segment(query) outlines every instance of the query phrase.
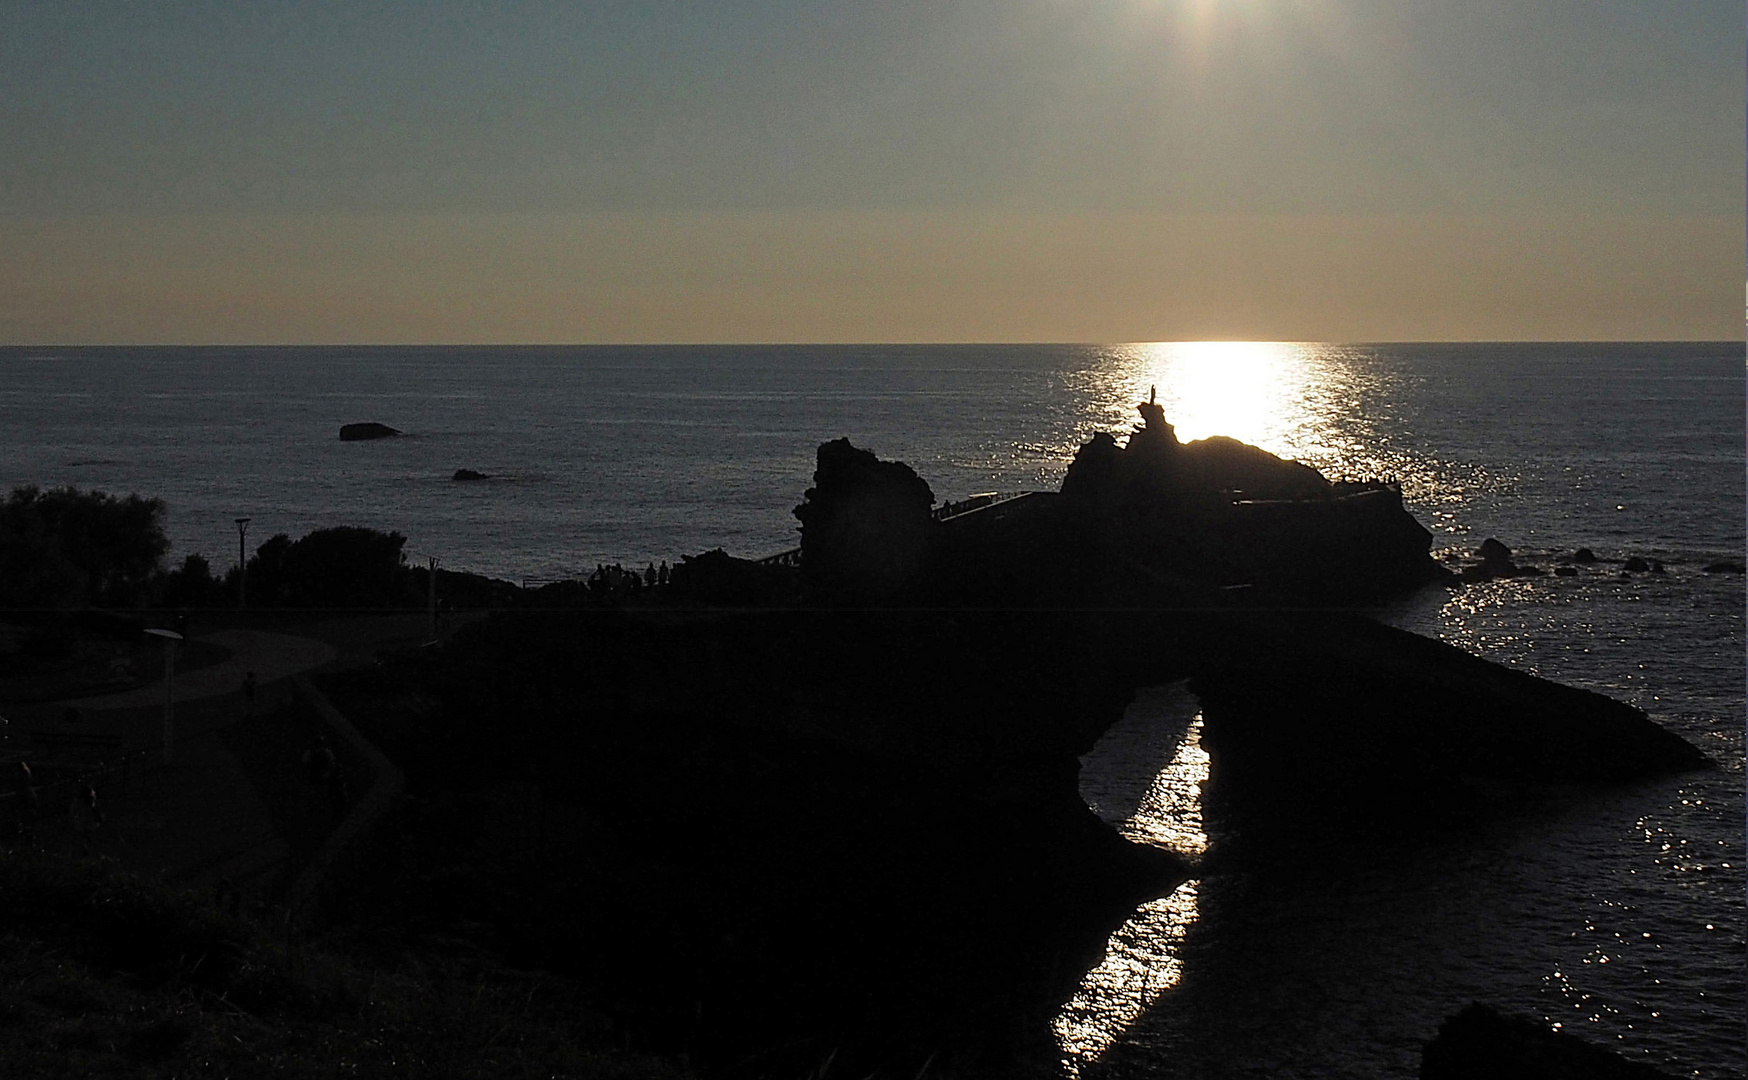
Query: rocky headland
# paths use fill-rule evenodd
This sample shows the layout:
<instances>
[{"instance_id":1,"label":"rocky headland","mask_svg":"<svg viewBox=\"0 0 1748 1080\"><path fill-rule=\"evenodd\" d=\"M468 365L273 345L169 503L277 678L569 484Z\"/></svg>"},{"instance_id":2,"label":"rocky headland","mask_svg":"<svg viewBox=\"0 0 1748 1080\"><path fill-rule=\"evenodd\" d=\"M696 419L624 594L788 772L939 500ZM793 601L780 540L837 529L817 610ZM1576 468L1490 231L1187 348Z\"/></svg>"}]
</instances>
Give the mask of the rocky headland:
<instances>
[{"instance_id":1,"label":"rocky headland","mask_svg":"<svg viewBox=\"0 0 1748 1080\"><path fill-rule=\"evenodd\" d=\"M1138 688L1187 678L1203 702L1212 809L1240 828L1265 828L1325 811L1409 823L1474 812L1504 794L1556 785L1601 784L1705 766L1704 756L1627 705L1520 673L1371 621L1351 608L1404 590L1453 581L1429 556L1431 538L1388 483L1344 484L1230 439L1181 444L1153 403L1125 445L1099 435L1080 449L1061 491L980 503L965 513L939 514L931 487L912 470L839 440L824 444L802 504L800 552L753 562L717 552L684 560L667 585L614 594L554 584L530 600L549 609L501 614L466 627L441 651L423 650L328 685L337 702L405 769L415 798L402 825L411 840L377 870L402 914L483 926L510 956L601 982L639 1037L725 1076L806 1075L827 1060L859 1074L912 1075L928 1060L963 1075L1014 1075L1053 1061L1046 1021L1136 902L1167 891L1192 873L1182 858L1121 839L1077 795L1078 759L1122 713Z\"/></svg>"}]
</instances>

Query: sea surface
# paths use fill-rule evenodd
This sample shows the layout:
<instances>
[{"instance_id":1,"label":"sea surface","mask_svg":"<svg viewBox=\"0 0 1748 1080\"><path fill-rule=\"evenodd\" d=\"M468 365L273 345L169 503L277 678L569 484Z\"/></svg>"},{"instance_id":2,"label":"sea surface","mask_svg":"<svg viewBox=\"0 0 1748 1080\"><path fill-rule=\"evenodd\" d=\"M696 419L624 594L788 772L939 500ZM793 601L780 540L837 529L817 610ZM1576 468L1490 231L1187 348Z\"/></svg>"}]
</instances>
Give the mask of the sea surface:
<instances>
[{"instance_id":1,"label":"sea surface","mask_svg":"<svg viewBox=\"0 0 1748 1080\"><path fill-rule=\"evenodd\" d=\"M175 558L199 551L221 572L237 558L236 517L251 517L246 544L342 523L403 532L411 558L515 580L561 578L613 562L638 566L717 548L748 557L795 546L793 509L810 483L816 445L836 436L915 467L940 499L1057 486L1077 445L1098 430L1126 431L1152 391L1184 440L1226 434L1317 466L1333 478L1394 477L1440 553L1469 554L1490 535L1541 567L1586 546L1604 560L1572 578L1526 578L1410 596L1379 615L1495 660L1626 699L1702 747L1720 768L1605 792L1554 792L1526 811L1461 833L1406 838L1370 819L1311 823L1300 846L1261 858L1201 813L1197 703L1182 686L1147 691L1083 763L1083 795L1128 835L1199 857L1197 878L1137 911L1054 1025L1066 1076L1411 1077L1439 1021L1473 1000L1544 1021L1685 1076L1744 1076L1748 1047L1744 941L1744 580L1703 567L1745 557L1745 364L1742 344L1378 344L1178 343L1133 345L478 348L0 348L0 485L74 486L161 497ZM342 444L340 424L386 422L406 437ZM1629 555L1661 561L1664 573L1622 575ZM490 474L488 481L452 482L460 467Z\"/></svg>"}]
</instances>

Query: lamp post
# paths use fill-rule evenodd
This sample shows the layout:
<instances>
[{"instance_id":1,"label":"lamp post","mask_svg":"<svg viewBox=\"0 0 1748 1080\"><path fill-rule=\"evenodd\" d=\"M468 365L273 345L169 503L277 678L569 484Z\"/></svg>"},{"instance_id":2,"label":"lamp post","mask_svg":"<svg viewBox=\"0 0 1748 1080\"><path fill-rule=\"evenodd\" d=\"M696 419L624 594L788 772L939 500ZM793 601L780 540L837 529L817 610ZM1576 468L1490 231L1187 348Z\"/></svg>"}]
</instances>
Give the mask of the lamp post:
<instances>
[{"instance_id":1,"label":"lamp post","mask_svg":"<svg viewBox=\"0 0 1748 1080\"><path fill-rule=\"evenodd\" d=\"M183 635L170 630L155 628L147 628L145 633L163 638L165 642L165 685L163 735L164 764L169 765L172 759L173 737L173 683L174 663L177 643L183 640Z\"/></svg>"},{"instance_id":2,"label":"lamp post","mask_svg":"<svg viewBox=\"0 0 1748 1080\"><path fill-rule=\"evenodd\" d=\"M246 608L246 560L245 539L247 527L252 518L246 516L234 519L237 527L239 539L239 608Z\"/></svg>"},{"instance_id":3,"label":"lamp post","mask_svg":"<svg viewBox=\"0 0 1748 1080\"><path fill-rule=\"evenodd\" d=\"M439 633L437 599L437 582L436 575L440 560L434 556L428 556L428 609L431 639L435 641L439 639Z\"/></svg>"}]
</instances>

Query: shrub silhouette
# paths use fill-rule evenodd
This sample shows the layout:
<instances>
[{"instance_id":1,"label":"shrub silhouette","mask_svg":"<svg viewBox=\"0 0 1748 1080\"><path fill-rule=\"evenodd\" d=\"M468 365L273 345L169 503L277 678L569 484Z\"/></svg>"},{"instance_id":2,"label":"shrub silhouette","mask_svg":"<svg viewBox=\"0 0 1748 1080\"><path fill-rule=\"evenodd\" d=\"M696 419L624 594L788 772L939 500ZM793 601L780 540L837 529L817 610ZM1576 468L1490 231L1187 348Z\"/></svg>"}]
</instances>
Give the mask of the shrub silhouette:
<instances>
[{"instance_id":1,"label":"shrub silhouette","mask_svg":"<svg viewBox=\"0 0 1748 1080\"><path fill-rule=\"evenodd\" d=\"M312 607L377 607L393 605L407 600L403 547L407 538L398 532L383 533L368 528L345 526L313 531L295 542L282 532L265 541L248 561L250 603L265 606Z\"/></svg>"}]
</instances>

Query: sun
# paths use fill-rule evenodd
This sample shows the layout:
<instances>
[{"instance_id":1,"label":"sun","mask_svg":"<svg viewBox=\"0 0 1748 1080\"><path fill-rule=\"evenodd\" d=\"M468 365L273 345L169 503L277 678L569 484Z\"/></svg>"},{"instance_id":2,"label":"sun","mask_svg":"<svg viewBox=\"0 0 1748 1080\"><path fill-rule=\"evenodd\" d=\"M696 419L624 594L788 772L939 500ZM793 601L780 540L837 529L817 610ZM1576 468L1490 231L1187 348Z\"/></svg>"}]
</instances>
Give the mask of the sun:
<instances>
[{"instance_id":1,"label":"sun","mask_svg":"<svg viewBox=\"0 0 1748 1080\"><path fill-rule=\"evenodd\" d=\"M1222 434L1280 454L1292 448L1300 407L1312 373L1308 346L1293 342L1206 341L1155 343L1143 348L1145 360L1137 369L1136 400L1144 400L1156 388L1167 417L1183 442Z\"/></svg>"}]
</instances>

